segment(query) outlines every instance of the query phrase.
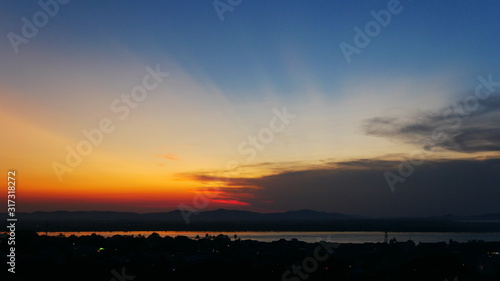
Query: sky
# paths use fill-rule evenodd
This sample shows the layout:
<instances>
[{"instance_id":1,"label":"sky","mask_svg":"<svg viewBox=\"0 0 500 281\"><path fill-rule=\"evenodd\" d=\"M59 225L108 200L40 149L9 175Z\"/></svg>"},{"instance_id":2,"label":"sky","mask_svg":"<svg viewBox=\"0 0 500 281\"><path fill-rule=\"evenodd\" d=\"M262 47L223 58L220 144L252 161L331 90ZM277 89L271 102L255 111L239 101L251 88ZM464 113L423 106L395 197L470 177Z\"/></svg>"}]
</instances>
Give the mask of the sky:
<instances>
[{"instance_id":1,"label":"sky","mask_svg":"<svg viewBox=\"0 0 500 281\"><path fill-rule=\"evenodd\" d=\"M8 171L16 170L16 202L18 211L95 210L145 212L160 212L176 210L201 211L223 208L264 212L278 212L303 209L361 215L392 216L475 215L500 211L500 71L498 1L235 1L91 1L43 0L37 1L3 1L0 5L0 116L2 131L0 138L0 160L6 188ZM0 195L3 203L7 197L7 188Z\"/></svg>"}]
</instances>

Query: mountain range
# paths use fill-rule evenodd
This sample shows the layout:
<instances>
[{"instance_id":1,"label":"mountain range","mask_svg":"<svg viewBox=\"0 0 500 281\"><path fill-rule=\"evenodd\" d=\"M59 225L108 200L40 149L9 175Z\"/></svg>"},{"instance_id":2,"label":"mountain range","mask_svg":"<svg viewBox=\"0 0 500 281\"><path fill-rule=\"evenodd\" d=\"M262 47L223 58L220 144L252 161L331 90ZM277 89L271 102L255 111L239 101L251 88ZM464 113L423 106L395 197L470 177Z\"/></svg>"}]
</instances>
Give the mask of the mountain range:
<instances>
[{"instance_id":1,"label":"mountain range","mask_svg":"<svg viewBox=\"0 0 500 281\"><path fill-rule=\"evenodd\" d=\"M248 211L220 209L216 210L206 211L190 215L190 220L211 222L222 221L316 221L364 219L382 219L372 217L334 213L321 212L312 210L302 210L271 213L260 213ZM49 212L39 211L31 213L16 213L18 219L37 220L93 220L97 221L114 220L142 220L183 221L183 216L181 210L176 210L168 212L146 213L103 211L57 211ZM472 216L459 216L451 215L426 217L421 219L444 220L455 220L500 221L500 213L491 213L487 214ZM6 213L0 213L0 215L6 216Z\"/></svg>"},{"instance_id":2,"label":"mountain range","mask_svg":"<svg viewBox=\"0 0 500 281\"><path fill-rule=\"evenodd\" d=\"M386 230L395 231L470 231L475 232L500 231L500 213L493 213L475 216L456 216L452 215L414 218L377 218L335 213L320 212L311 210L302 210L273 213L260 213L248 211L219 209L218 210L206 211L188 215L179 210L155 213L145 213L102 211L65 211L22 213L17 213L18 226L25 229L40 231L81 231L142 230L176 230L180 231L191 230L230 231L382 231ZM6 217L6 212L0 215Z\"/></svg>"}]
</instances>

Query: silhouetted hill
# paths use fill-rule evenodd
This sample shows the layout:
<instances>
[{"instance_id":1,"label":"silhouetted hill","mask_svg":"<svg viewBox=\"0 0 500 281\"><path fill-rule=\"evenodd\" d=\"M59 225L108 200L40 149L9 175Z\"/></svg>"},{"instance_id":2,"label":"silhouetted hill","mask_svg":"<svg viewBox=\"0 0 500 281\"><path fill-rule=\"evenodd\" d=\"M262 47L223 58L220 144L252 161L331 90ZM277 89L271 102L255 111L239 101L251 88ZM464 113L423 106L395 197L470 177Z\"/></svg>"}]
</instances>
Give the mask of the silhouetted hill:
<instances>
[{"instance_id":1,"label":"silhouetted hill","mask_svg":"<svg viewBox=\"0 0 500 281\"><path fill-rule=\"evenodd\" d=\"M347 219L362 218L358 216L347 215L338 213L331 213L321 212L310 210L299 210L297 211L292 211L281 213L274 213L266 214L268 219L279 220L287 220L298 221L302 220L307 221L336 220L343 220Z\"/></svg>"},{"instance_id":2,"label":"silhouetted hill","mask_svg":"<svg viewBox=\"0 0 500 281\"><path fill-rule=\"evenodd\" d=\"M39 212L27 213L17 213L17 217L20 219L37 220L97 220L95 221L104 220L114 220L129 219L138 218L139 213L127 212L99 211L76 211L72 212L66 211L61 211L47 212L37 211Z\"/></svg>"},{"instance_id":3,"label":"silhouetted hill","mask_svg":"<svg viewBox=\"0 0 500 281\"><path fill-rule=\"evenodd\" d=\"M202 212L195 216L192 216L193 221L254 221L263 219L265 216L265 214L247 211L235 210L218 209L218 210Z\"/></svg>"},{"instance_id":4,"label":"silhouetted hill","mask_svg":"<svg viewBox=\"0 0 500 281\"><path fill-rule=\"evenodd\" d=\"M490 214L486 214L478 216L473 217L472 219L477 220L495 220L500 221L500 213L488 213Z\"/></svg>"},{"instance_id":5,"label":"silhouetted hill","mask_svg":"<svg viewBox=\"0 0 500 281\"><path fill-rule=\"evenodd\" d=\"M485 214L473 216L457 216L450 214L444 216L440 216L430 217L429 219L445 220L462 221L466 220L467 221L499 221L500 223L500 213L487 213L489 214Z\"/></svg>"},{"instance_id":6,"label":"silhouetted hill","mask_svg":"<svg viewBox=\"0 0 500 281\"><path fill-rule=\"evenodd\" d=\"M346 215L335 213L329 213L306 210L293 211L278 213L259 213L248 211L219 209L217 210L201 212L193 215L189 217L193 221L203 222L226 221L268 221L272 220L293 221L311 221L341 219L348 219L355 218L355 216ZM53 221L72 220L82 220L86 221L90 220L99 221L132 220L150 220L173 221L183 221L183 216L179 210L169 212L147 213L143 214L128 212L96 211L76 211L72 212L66 211L42 212L41 211L30 213L17 213L17 217L21 220L49 220Z\"/></svg>"}]
</instances>

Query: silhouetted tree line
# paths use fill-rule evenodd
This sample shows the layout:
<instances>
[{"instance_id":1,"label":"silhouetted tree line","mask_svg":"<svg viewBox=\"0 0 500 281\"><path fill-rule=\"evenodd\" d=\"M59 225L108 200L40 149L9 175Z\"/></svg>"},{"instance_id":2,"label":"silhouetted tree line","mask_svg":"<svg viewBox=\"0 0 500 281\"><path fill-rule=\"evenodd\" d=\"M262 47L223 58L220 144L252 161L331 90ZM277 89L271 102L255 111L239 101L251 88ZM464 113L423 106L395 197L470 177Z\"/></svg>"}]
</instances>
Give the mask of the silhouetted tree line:
<instances>
[{"instance_id":1,"label":"silhouetted tree line","mask_svg":"<svg viewBox=\"0 0 500 281\"><path fill-rule=\"evenodd\" d=\"M193 239L184 236L170 237L162 237L155 232L148 236L121 236L105 237L94 234L87 236L47 236L28 231L21 231L17 234L16 265L16 280L31 280L35 275L37 280L107 280L121 281L128 280L285 280L297 281L302 280L414 280L436 281L453 280L500 280L500 243L496 242L470 241L466 244L452 241L439 243L421 243L417 245L412 241L400 242L393 240L387 243L342 244L329 254L322 248L317 253L320 244L302 242L295 239L270 242L261 242L222 235L207 235ZM8 249L6 238L0 238L0 251L2 259L6 257ZM312 263L311 259L315 254L329 258Z\"/></svg>"}]
</instances>

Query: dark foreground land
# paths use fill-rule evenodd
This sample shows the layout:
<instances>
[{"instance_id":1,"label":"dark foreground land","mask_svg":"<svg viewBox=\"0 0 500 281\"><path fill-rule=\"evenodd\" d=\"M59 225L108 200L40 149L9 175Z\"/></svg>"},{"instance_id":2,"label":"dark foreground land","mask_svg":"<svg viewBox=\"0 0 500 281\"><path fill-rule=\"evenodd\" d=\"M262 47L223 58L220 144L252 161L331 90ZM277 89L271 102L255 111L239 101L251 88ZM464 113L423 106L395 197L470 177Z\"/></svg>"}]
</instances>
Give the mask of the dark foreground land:
<instances>
[{"instance_id":1,"label":"dark foreground land","mask_svg":"<svg viewBox=\"0 0 500 281\"><path fill-rule=\"evenodd\" d=\"M18 232L16 242L16 274L8 273L10 280L104 280L108 281L147 280L347 280L423 280L427 281L460 280L500 280L500 242L470 241L466 243L449 242L415 245L412 241L402 242L351 244L338 244L329 242L307 243L294 240L289 241L283 240L268 243L223 236L208 236L197 239L190 239L186 237L161 237L155 233L147 237L116 236L105 238L94 234L90 236L40 236L33 232ZM6 238L0 238L0 254L5 268L9 249ZM318 237L318 240L328 241L328 237Z\"/></svg>"}]
</instances>

